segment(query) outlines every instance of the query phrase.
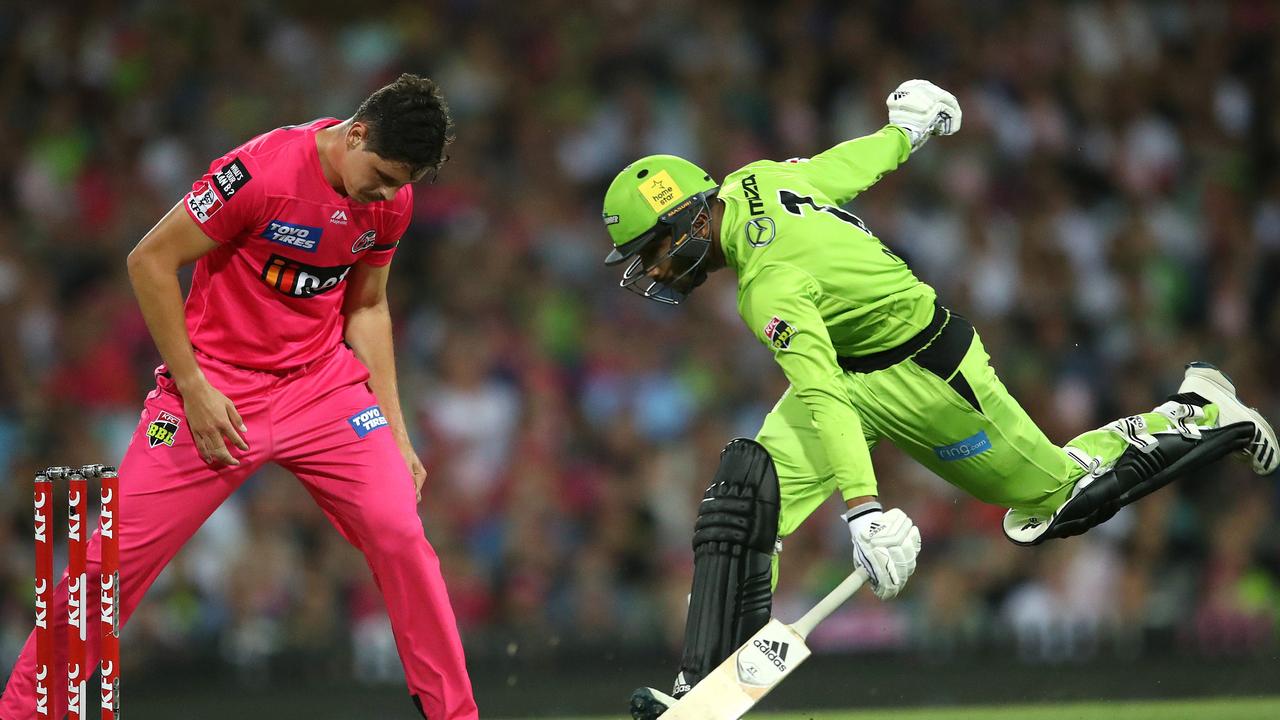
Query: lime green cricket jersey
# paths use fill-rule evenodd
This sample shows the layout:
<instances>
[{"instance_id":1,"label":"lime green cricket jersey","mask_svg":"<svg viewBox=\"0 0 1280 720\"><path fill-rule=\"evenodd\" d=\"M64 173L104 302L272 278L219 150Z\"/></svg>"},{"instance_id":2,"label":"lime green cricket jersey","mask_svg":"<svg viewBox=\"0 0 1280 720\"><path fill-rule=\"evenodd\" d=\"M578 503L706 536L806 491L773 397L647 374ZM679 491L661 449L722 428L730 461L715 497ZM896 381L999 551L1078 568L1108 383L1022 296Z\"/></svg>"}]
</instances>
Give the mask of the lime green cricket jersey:
<instances>
[{"instance_id":1,"label":"lime green cricket jersey","mask_svg":"<svg viewBox=\"0 0 1280 720\"><path fill-rule=\"evenodd\" d=\"M844 142L810 159L784 162L758 161L727 175L718 196L726 206L721 235L726 261L738 273L738 311L750 330L771 350L797 395L808 408L844 497L875 493L874 480L854 470L870 464L858 417L839 379L843 373L836 356L861 356L898 346L928 325L933 317L935 294L855 216L840 207L904 161L910 154L909 140L899 128L890 125L872 135Z\"/></svg>"}]
</instances>

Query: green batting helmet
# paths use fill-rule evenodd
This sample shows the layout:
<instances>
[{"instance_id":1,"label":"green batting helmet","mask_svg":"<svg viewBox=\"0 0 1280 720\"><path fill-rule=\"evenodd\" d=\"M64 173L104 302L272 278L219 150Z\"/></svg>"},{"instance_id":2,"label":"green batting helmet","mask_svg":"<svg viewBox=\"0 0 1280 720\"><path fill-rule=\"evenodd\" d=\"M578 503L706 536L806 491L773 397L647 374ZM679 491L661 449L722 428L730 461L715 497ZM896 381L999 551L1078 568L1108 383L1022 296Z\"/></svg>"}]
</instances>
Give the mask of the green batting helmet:
<instances>
[{"instance_id":1,"label":"green batting helmet","mask_svg":"<svg viewBox=\"0 0 1280 720\"><path fill-rule=\"evenodd\" d=\"M605 265L615 265L631 259L619 285L651 299L676 304L706 278L704 266L710 247L710 234L707 227L694 225L710 222L709 199L715 196L718 186L708 173L689 161L672 155L649 155L627 166L615 177L605 194L602 217L614 247L605 260ZM643 283L649 269L671 257L679 275L670 281ZM666 236L669 231L673 239L668 251L659 258L643 258L640 254L649 244Z\"/></svg>"}]
</instances>

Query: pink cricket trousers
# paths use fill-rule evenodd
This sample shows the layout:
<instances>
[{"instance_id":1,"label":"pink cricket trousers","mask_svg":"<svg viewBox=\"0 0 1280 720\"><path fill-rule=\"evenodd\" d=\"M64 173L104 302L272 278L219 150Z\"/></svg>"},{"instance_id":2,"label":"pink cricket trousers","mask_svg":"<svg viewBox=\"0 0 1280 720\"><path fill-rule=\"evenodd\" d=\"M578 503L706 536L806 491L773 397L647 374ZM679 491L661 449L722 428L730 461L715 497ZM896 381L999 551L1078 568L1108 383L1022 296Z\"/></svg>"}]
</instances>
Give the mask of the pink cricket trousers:
<instances>
[{"instance_id":1,"label":"pink cricket trousers","mask_svg":"<svg viewBox=\"0 0 1280 720\"><path fill-rule=\"evenodd\" d=\"M158 574L215 509L264 463L272 460L296 475L341 534L363 553L384 598L411 695L429 720L478 718L454 615L435 552L426 539L417 511L412 477L366 383L368 372L347 346L341 345L310 365L284 374L238 368L199 354L200 366L212 384L234 402L246 425L247 453L228 445L242 465L211 467L200 458L184 417L182 400L166 373L157 370L157 388L148 395L140 422L120 466L121 620L126 622ZM35 633L27 641L0 698L0 720L36 719L34 691ZM53 718L63 718L66 711L66 576L64 572L50 614L55 634L55 661L52 670ZM95 532L88 545L88 576L95 579L100 571L100 539ZM96 667L99 652L97 633L89 632L89 667ZM99 602L91 592L85 618L95 628ZM96 697L96 680L90 683L90 697Z\"/></svg>"}]
</instances>

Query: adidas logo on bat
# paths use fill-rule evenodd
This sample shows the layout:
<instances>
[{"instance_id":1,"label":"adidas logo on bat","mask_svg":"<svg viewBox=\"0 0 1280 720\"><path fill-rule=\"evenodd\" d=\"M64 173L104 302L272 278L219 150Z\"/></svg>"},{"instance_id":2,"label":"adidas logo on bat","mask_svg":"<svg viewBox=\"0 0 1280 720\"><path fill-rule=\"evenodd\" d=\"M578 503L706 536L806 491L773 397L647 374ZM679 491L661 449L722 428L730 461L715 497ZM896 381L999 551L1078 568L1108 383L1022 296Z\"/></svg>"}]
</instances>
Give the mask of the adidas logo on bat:
<instances>
[{"instance_id":1,"label":"adidas logo on bat","mask_svg":"<svg viewBox=\"0 0 1280 720\"><path fill-rule=\"evenodd\" d=\"M754 644L757 649L776 667L782 671L786 670L785 660L789 647L789 643L774 641L767 641L763 639L757 639Z\"/></svg>"},{"instance_id":2,"label":"adidas logo on bat","mask_svg":"<svg viewBox=\"0 0 1280 720\"><path fill-rule=\"evenodd\" d=\"M769 640L757 637L746 647L737 652L737 679L740 684L761 688L768 688L777 683L788 670L786 659L790 645L785 642Z\"/></svg>"}]
</instances>

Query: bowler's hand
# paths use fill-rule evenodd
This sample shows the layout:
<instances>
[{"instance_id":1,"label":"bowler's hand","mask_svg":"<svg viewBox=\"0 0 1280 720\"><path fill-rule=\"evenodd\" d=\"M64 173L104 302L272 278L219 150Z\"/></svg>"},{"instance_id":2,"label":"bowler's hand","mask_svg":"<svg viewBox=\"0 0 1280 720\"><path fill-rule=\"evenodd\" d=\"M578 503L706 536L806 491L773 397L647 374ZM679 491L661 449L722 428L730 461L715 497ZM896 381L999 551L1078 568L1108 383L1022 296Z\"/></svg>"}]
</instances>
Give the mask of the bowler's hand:
<instances>
[{"instance_id":1,"label":"bowler's hand","mask_svg":"<svg viewBox=\"0 0 1280 720\"><path fill-rule=\"evenodd\" d=\"M180 388L184 404L184 410L190 431L200 455L205 462L214 465L239 466L240 462L228 450L227 441L242 451L248 451L249 447L242 436L247 430L240 415L231 401L206 380L201 380L187 387Z\"/></svg>"},{"instance_id":2,"label":"bowler's hand","mask_svg":"<svg viewBox=\"0 0 1280 720\"><path fill-rule=\"evenodd\" d=\"M411 474L413 479L417 501L421 502L421 489L425 482L427 475L426 469L415 450L407 443L403 443L401 446L402 455Z\"/></svg>"}]
</instances>

